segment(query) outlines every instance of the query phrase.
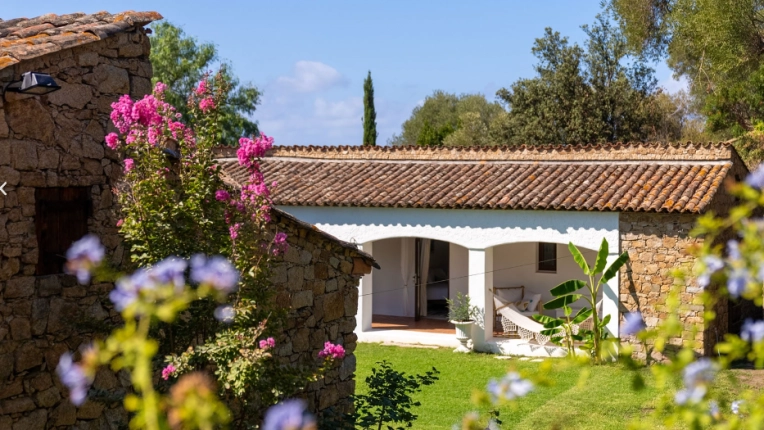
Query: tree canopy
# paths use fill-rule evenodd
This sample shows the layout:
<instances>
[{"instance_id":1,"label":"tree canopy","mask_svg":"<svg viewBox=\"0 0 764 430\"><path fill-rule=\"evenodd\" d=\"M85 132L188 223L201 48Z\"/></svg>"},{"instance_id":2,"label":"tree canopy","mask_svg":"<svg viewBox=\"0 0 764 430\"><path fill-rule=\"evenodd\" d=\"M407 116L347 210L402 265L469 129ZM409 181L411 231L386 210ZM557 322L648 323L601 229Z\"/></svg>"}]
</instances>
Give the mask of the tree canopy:
<instances>
[{"instance_id":1,"label":"tree canopy","mask_svg":"<svg viewBox=\"0 0 764 430\"><path fill-rule=\"evenodd\" d=\"M610 0L610 5L615 13L632 51L659 60L665 58L676 75L689 79L692 94L701 101L702 111L708 118L708 125L711 131L721 131L733 135L739 135L753 130L757 122L764 121L764 0Z\"/></svg>"},{"instance_id":2,"label":"tree canopy","mask_svg":"<svg viewBox=\"0 0 764 430\"><path fill-rule=\"evenodd\" d=\"M236 145L239 137L259 134L257 124L249 118L253 114L260 99L260 91L252 84L242 84L233 73L230 63L220 60L215 45L210 43L200 43L193 37L187 36L182 29L166 21L161 21L153 24L151 38L152 48L150 57L153 68L153 83L162 82L168 86L166 100L177 108L187 122L191 114L186 102L196 85L214 66L219 65L224 78L230 85L226 105L219 107L222 116L220 141L225 144Z\"/></svg>"},{"instance_id":3,"label":"tree canopy","mask_svg":"<svg viewBox=\"0 0 764 430\"><path fill-rule=\"evenodd\" d=\"M496 102L490 102L481 94L467 94L457 95L438 90L431 95L426 97L422 105L415 107L410 118L403 123L401 134L392 136L389 143L396 145L418 145L422 146L439 145L483 145L492 144L491 135L501 115L506 113L502 107Z\"/></svg>"},{"instance_id":4,"label":"tree canopy","mask_svg":"<svg viewBox=\"0 0 764 430\"><path fill-rule=\"evenodd\" d=\"M535 66L537 77L520 79L509 87L498 90L497 96L509 109L502 126L503 140L511 144L566 144L637 140L642 141L658 137L657 130L669 130L659 126L667 113L657 105L656 96L660 93L653 71L642 58L630 56L626 40L617 27L610 23L608 15L600 14L592 26L582 26L588 38L583 48L577 44L570 44L567 38L547 27L544 37L536 39L532 51L539 61ZM677 138L674 132L663 138Z\"/></svg>"}]
</instances>

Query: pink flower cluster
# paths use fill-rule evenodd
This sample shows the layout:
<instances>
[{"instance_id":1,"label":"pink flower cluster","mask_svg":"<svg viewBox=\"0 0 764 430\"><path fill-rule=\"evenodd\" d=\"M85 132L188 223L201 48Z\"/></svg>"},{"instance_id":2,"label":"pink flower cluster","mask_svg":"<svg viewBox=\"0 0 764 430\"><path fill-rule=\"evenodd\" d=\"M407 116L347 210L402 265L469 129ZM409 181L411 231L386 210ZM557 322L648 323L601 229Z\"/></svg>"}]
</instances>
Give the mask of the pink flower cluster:
<instances>
[{"instance_id":1,"label":"pink flower cluster","mask_svg":"<svg viewBox=\"0 0 764 430\"><path fill-rule=\"evenodd\" d=\"M251 170L258 167L257 163L257 159L262 158L265 154L273 145L274 139L264 134L254 140L246 137L240 138L239 142L240 146L237 151L237 155L240 165L247 167Z\"/></svg>"},{"instance_id":2,"label":"pink flower cluster","mask_svg":"<svg viewBox=\"0 0 764 430\"><path fill-rule=\"evenodd\" d=\"M134 160L130 158L126 158L125 160L124 158L124 169L125 173L130 172L134 167Z\"/></svg>"},{"instance_id":3,"label":"pink flower cluster","mask_svg":"<svg viewBox=\"0 0 764 430\"><path fill-rule=\"evenodd\" d=\"M229 201L230 199L230 194L225 190L216 190L215 196L216 200L221 201Z\"/></svg>"},{"instance_id":4,"label":"pink flower cluster","mask_svg":"<svg viewBox=\"0 0 764 430\"><path fill-rule=\"evenodd\" d=\"M168 380L170 376L172 376L177 369L172 364L168 364L162 371L162 377L164 380Z\"/></svg>"},{"instance_id":5,"label":"pink flower cluster","mask_svg":"<svg viewBox=\"0 0 764 430\"><path fill-rule=\"evenodd\" d=\"M215 104L212 98L208 97L203 99L199 102L199 107L202 112L207 113L213 109L215 108Z\"/></svg>"},{"instance_id":6,"label":"pink flower cluster","mask_svg":"<svg viewBox=\"0 0 764 430\"><path fill-rule=\"evenodd\" d=\"M262 340L259 341L259 347L262 349L267 349L275 347L275 341L273 337L269 337L268 339Z\"/></svg>"},{"instance_id":7,"label":"pink flower cluster","mask_svg":"<svg viewBox=\"0 0 764 430\"><path fill-rule=\"evenodd\" d=\"M164 133L169 130L174 139L184 138L193 144L193 132L180 122L176 121L179 115L172 106L162 99L167 86L159 81L154 88L154 94L145 96L140 100L134 102L129 95L124 95L116 102L111 104L112 110L110 117L120 134L124 136L124 143L129 145L139 141L146 141L153 145L159 144ZM109 133L105 139L108 147L115 150L119 146L120 140L116 133Z\"/></svg>"},{"instance_id":8,"label":"pink flower cluster","mask_svg":"<svg viewBox=\"0 0 764 430\"><path fill-rule=\"evenodd\" d=\"M339 344L335 345L328 341L327 341L324 346L323 350L319 352L318 357L323 358L340 359L345 356L345 351L343 347Z\"/></svg>"},{"instance_id":9,"label":"pink flower cluster","mask_svg":"<svg viewBox=\"0 0 764 430\"><path fill-rule=\"evenodd\" d=\"M238 233L241 226L241 223L237 223L229 227L229 231L231 239L234 240L238 237Z\"/></svg>"},{"instance_id":10,"label":"pink flower cluster","mask_svg":"<svg viewBox=\"0 0 764 430\"><path fill-rule=\"evenodd\" d=\"M287 242L287 235L282 232L278 232L275 236L273 242L273 255L281 255L287 252L289 246Z\"/></svg>"}]
</instances>

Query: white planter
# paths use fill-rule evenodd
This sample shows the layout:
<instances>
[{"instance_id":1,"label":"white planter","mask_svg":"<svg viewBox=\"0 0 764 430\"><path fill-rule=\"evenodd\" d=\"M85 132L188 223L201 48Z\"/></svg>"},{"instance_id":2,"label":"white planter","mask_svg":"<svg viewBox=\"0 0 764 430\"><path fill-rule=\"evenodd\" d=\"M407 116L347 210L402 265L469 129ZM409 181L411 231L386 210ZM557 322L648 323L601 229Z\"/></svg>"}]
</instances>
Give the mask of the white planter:
<instances>
[{"instance_id":1,"label":"white planter","mask_svg":"<svg viewBox=\"0 0 764 430\"><path fill-rule=\"evenodd\" d=\"M474 321L451 321L449 322L455 325L456 336L457 340L462 344L453 351L455 352L471 352L471 350L468 346L468 342L471 338L471 327Z\"/></svg>"}]
</instances>

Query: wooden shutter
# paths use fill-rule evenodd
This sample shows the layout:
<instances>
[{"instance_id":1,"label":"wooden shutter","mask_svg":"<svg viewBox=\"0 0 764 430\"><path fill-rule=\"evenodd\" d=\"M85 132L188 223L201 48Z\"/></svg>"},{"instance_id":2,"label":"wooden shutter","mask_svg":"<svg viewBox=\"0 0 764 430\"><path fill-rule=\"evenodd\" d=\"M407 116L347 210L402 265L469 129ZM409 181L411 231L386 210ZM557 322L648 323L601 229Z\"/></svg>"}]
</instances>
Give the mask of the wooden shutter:
<instances>
[{"instance_id":1,"label":"wooden shutter","mask_svg":"<svg viewBox=\"0 0 764 430\"><path fill-rule=\"evenodd\" d=\"M39 188L35 189L36 209L35 222L39 253L37 268L37 275L46 275L63 273L63 267L66 260L65 255L72 243L87 234L87 222L90 215L92 206L89 187L55 187L53 188Z\"/></svg>"}]
</instances>

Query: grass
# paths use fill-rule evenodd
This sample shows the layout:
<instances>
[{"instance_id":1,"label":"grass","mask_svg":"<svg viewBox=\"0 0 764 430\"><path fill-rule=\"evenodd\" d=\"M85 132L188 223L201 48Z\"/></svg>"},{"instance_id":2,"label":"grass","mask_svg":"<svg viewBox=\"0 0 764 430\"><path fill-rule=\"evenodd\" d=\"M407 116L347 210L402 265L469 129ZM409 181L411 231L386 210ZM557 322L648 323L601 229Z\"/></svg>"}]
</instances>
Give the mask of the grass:
<instances>
[{"instance_id":1,"label":"grass","mask_svg":"<svg viewBox=\"0 0 764 430\"><path fill-rule=\"evenodd\" d=\"M538 388L513 406L502 407L500 418L505 429L622 429L628 427L628 423L637 420L648 422L662 392L657 388L649 370L641 371L647 386L639 391L632 390L633 373L617 365L592 366L588 376L582 377L580 368L567 368L562 360L551 371L551 385ZM423 404L412 412L419 416L412 427L416 429L451 429L468 411L479 410L469 401L475 390L484 390L490 378L501 378L509 369L530 373L537 371L541 363L516 360L499 360L489 354L456 354L447 349L409 348L368 344L359 344L355 353L357 357L356 389L359 394L366 393L365 379L376 362L387 360L396 370L410 374L421 373L435 367L440 371L440 380L415 395L414 399ZM741 388L733 383L722 383L722 389L731 392ZM662 428L657 422L653 428Z\"/></svg>"}]
</instances>

